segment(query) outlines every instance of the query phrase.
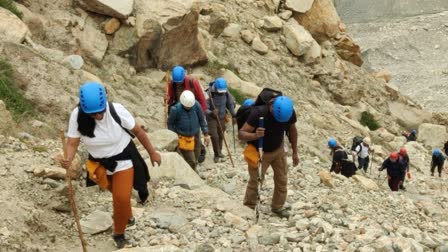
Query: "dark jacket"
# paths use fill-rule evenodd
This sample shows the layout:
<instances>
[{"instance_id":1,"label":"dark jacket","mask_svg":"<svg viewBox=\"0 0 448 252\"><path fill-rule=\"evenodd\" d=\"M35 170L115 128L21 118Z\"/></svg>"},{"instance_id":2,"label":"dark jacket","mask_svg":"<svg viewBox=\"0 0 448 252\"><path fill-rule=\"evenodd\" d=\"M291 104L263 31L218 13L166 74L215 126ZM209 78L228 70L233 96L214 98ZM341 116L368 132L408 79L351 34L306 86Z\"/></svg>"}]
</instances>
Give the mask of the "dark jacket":
<instances>
[{"instance_id":1,"label":"dark jacket","mask_svg":"<svg viewBox=\"0 0 448 252\"><path fill-rule=\"evenodd\" d=\"M387 169L387 175L391 177L391 178L395 178L397 177L402 178L405 176L406 170L406 164L400 159L399 158L396 162L392 162L389 157L383 163L380 169L381 171L385 169Z\"/></svg>"},{"instance_id":2,"label":"dark jacket","mask_svg":"<svg viewBox=\"0 0 448 252\"><path fill-rule=\"evenodd\" d=\"M445 158L442 154L437 155L439 156L433 155L432 156L431 166L439 166L444 164Z\"/></svg>"},{"instance_id":3,"label":"dark jacket","mask_svg":"<svg viewBox=\"0 0 448 252\"><path fill-rule=\"evenodd\" d=\"M417 137L416 134L411 132L408 136L407 139L407 141L416 141Z\"/></svg>"},{"instance_id":4,"label":"dark jacket","mask_svg":"<svg viewBox=\"0 0 448 252\"><path fill-rule=\"evenodd\" d=\"M399 155L400 160L405 163L406 167L407 172L408 171L410 166L410 160L408 154L404 155L406 156Z\"/></svg>"},{"instance_id":5,"label":"dark jacket","mask_svg":"<svg viewBox=\"0 0 448 252\"><path fill-rule=\"evenodd\" d=\"M204 134L208 134L208 130L206 121L205 121L203 113L201 108L198 102L196 101L194 106L190 110L186 110L181 103L177 103L170 111L168 121L168 129L178 134L185 136L193 136L197 134L201 128Z\"/></svg>"},{"instance_id":6,"label":"dark jacket","mask_svg":"<svg viewBox=\"0 0 448 252\"><path fill-rule=\"evenodd\" d=\"M212 95L206 101L207 108L206 113L207 117L210 118L210 117L215 118L212 111L216 108L214 108L210 99L213 99L213 102L217 109L219 118L222 120L225 118L226 110L227 109L228 109L232 117L236 117L235 107L235 103L232 97L229 93L230 92L221 93L217 93L214 87L212 82L209 87L209 89L207 89L207 94Z\"/></svg>"},{"instance_id":7,"label":"dark jacket","mask_svg":"<svg viewBox=\"0 0 448 252\"><path fill-rule=\"evenodd\" d=\"M340 146L336 146L332 151L333 156L333 160L332 165L330 169L330 172L341 169L341 167L337 167L342 165L342 160L344 160L348 159L348 156L345 150Z\"/></svg>"}]
</instances>

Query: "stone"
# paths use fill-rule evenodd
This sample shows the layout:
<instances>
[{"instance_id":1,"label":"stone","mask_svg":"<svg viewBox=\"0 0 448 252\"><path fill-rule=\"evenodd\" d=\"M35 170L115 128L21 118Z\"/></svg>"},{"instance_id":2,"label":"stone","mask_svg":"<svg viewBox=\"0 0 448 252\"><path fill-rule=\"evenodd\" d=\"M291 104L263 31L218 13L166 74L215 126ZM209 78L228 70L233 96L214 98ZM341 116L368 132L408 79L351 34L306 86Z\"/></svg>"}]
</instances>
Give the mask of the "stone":
<instances>
[{"instance_id":1,"label":"stone","mask_svg":"<svg viewBox=\"0 0 448 252\"><path fill-rule=\"evenodd\" d=\"M258 36L254 38L252 42L252 49L258 53L262 55L264 55L268 53L269 49L267 45L263 43L259 37Z\"/></svg>"},{"instance_id":2,"label":"stone","mask_svg":"<svg viewBox=\"0 0 448 252\"><path fill-rule=\"evenodd\" d=\"M6 107L5 103L1 100L0 101L0 118L2 118L2 120L0 120L0 134L3 134L10 133L12 126L13 128L14 122L10 112L6 109Z\"/></svg>"},{"instance_id":3,"label":"stone","mask_svg":"<svg viewBox=\"0 0 448 252\"><path fill-rule=\"evenodd\" d=\"M210 19L209 23L210 25L209 29L209 33L215 37L215 38L219 37L229 24L229 19L225 13L223 12L214 12L210 15Z\"/></svg>"},{"instance_id":4,"label":"stone","mask_svg":"<svg viewBox=\"0 0 448 252\"><path fill-rule=\"evenodd\" d=\"M245 43L251 44L256 35L249 30L242 30L241 33L241 37Z\"/></svg>"},{"instance_id":5,"label":"stone","mask_svg":"<svg viewBox=\"0 0 448 252\"><path fill-rule=\"evenodd\" d=\"M258 234L262 229L262 227L258 225L254 225L247 230L245 234L248 245L251 250L252 251L256 251L256 249L258 245Z\"/></svg>"},{"instance_id":6,"label":"stone","mask_svg":"<svg viewBox=\"0 0 448 252\"><path fill-rule=\"evenodd\" d=\"M308 31L302 26L298 24L295 20L292 19L286 23L283 28L283 32L286 40L285 42L288 49L296 56L301 56L308 52L308 50L312 47L314 39Z\"/></svg>"},{"instance_id":7,"label":"stone","mask_svg":"<svg viewBox=\"0 0 448 252\"><path fill-rule=\"evenodd\" d=\"M192 0L162 0L148 1L138 0L135 7L136 13L136 26L138 41L131 51L132 57L131 63L137 71L141 71L146 68L155 67L166 71L176 65L181 65L185 67L191 67L206 64L208 60L207 52L199 28L199 15L200 9L195 7Z\"/></svg>"},{"instance_id":8,"label":"stone","mask_svg":"<svg viewBox=\"0 0 448 252\"><path fill-rule=\"evenodd\" d=\"M310 10L313 4L314 0L286 0L285 5L285 7L295 12L304 13Z\"/></svg>"},{"instance_id":9,"label":"stone","mask_svg":"<svg viewBox=\"0 0 448 252\"><path fill-rule=\"evenodd\" d=\"M82 70L81 79L81 83L84 83L88 81L95 81L101 83L103 83L103 81L97 76L91 73L84 70Z\"/></svg>"},{"instance_id":10,"label":"stone","mask_svg":"<svg viewBox=\"0 0 448 252\"><path fill-rule=\"evenodd\" d=\"M259 244L266 245L274 245L279 243L280 241L280 236L278 233L274 233L267 230L262 230L258 235L258 240Z\"/></svg>"},{"instance_id":11,"label":"stone","mask_svg":"<svg viewBox=\"0 0 448 252\"><path fill-rule=\"evenodd\" d=\"M365 189L369 191L372 190L379 190L379 188L377 184L372 180L363 176L359 175L353 175L352 178L360 184Z\"/></svg>"},{"instance_id":12,"label":"stone","mask_svg":"<svg viewBox=\"0 0 448 252\"><path fill-rule=\"evenodd\" d=\"M45 26L48 21L45 17L39 14L33 12L23 5L17 2L15 2L15 4L17 8L21 13L22 11L22 20L26 25L33 36L34 37L40 37L38 38L45 36Z\"/></svg>"},{"instance_id":13,"label":"stone","mask_svg":"<svg viewBox=\"0 0 448 252\"><path fill-rule=\"evenodd\" d=\"M448 136L446 129L446 127L441 125L437 125L426 123L424 123L419 126L417 136L417 140L421 142L425 145L432 148L441 148L444 144L445 143Z\"/></svg>"},{"instance_id":14,"label":"stone","mask_svg":"<svg viewBox=\"0 0 448 252\"><path fill-rule=\"evenodd\" d=\"M321 58L322 52L322 50L319 44L314 40L313 39L312 45L308 51L308 52L305 53L304 57L305 63L313 63L317 61Z\"/></svg>"},{"instance_id":15,"label":"stone","mask_svg":"<svg viewBox=\"0 0 448 252\"><path fill-rule=\"evenodd\" d=\"M391 115L397 118L397 122L402 126L407 129L414 129L418 128L420 124L431 121L431 113L412 107L402 103L396 102L389 102L388 105Z\"/></svg>"},{"instance_id":16,"label":"stone","mask_svg":"<svg viewBox=\"0 0 448 252\"><path fill-rule=\"evenodd\" d=\"M340 32L340 24L341 20L335 8L332 0L314 0L314 2L311 9L304 14L300 13L295 13L294 17L305 29L311 33L313 38L319 43L321 43L326 40L333 38Z\"/></svg>"},{"instance_id":17,"label":"stone","mask_svg":"<svg viewBox=\"0 0 448 252\"><path fill-rule=\"evenodd\" d=\"M336 51L341 58L354 64L360 67L363 63L360 46L356 44L351 37L346 34L343 34L340 38L335 41L334 44Z\"/></svg>"},{"instance_id":18,"label":"stone","mask_svg":"<svg viewBox=\"0 0 448 252\"><path fill-rule=\"evenodd\" d=\"M284 19L282 20L287 20L291 18L292 14L293 14L292 11L288 10L283 11L282 13L278 14L280 18Z\"/></svg>"},{"instance_id":19,"label":"stone","mask_svg":"<svg viewBox=\"0 0 448 252\"><path fill-rule=\"evenodd\" d=\"M170 178L175 180L175 184L184 186L185 187L191 189L197 188L205 185L204 181L200 178L196 172L192 169L178 153L161 153L162 161L160 167L154 167L151 165L149 165L149 173L151 174L151 178L156 179L166 178ZM145 161L150 164L150 160Z\"/></svg>"},{"instance_id":20,"label":"stone","mask_svg":"<svg viewBox=\"0 0 448 252\"><path fill-rule=\"evenodd\" d=\"M236 216L229 212L227 212L224 214L224 218L227 223L228 224L232 227L238 229L242 231L245 231L249 229L249 223L245 220L242 218L238 216Z\"/></svg>"},{"instance_id":21,"label":"stone","mask_svg":"<svg viewBox=\"0 0 448 252\"><path fill-rule=\"evenodd\" d=\"M119 251L128 252L145 252L149 251L154 252L181 252L185 250L179 248L179 247L169 244L171 245L159 245L147 247L124 248Z\"/></svg>"},{"instance_id":22,"label":"stone","mask_svg":"<svg viewBox=\"0 0 448 252\"><path fill-rule=\"evenodd\" d=\"M182 214L173 210L169 209L157 209L156 211L152 211L149 217L152 221L154 221L158 229L159 228L164 229L168 229L170 226L170 229L174 226L173 228L182 226L188 222L185 216Z\"/></svg>"},{"instance_id":23,"label":"stone","mask_svg":"<svg viewBox=\"0 0 448 252\"><path fill-rule=\"evenodd\" d=\"M104 15L114 17L121 19L125 19L132 14L134 5L134 0L76 0L80 7L88 11L89 11Z\"/></svg>"},{"instance_id":24,"label":"stone","mask_svg":"<svg viewBox=\"0 0 448 252\"><path fill-rule=\"evenodd\" d=\"M84 64L84 62L83 58L79 55L69 55L71 56L67 56L62 62L62 63L71 68L77 70L81 69Z\"/></svg>"},{"instance_id":25,"label":"stone","mask_svg":"<svg viewBox=\"0 0 448 252\"><path fill-rule=\"evenodd\" d=\"M95 27L97 25L91 21L86 23L82 30L78 25L72 29L72 33L75 38L79 43L80 56L82 56L90 60L96 64L100 64L103 58L108 47L108 41L105 35L99 30Z\"/></svg>"},{"instance_id":26,"label":"stone","mask_svg":"<svg viewBox=\"0 0 448 252\"><path fill-rule=\"evenodd\" d=\"M113 221L110 213L97 210L94 211L87 216L81 219L80 222L82 229L83 233L87 234L91 234L91 235L100 233L105 231L111 228L113 223Z\"/></svg>"},{"instance_id":27,"label":"stone","mask_svg":"<svg viewBox=\"0 0 448 252\"><path fill-rule=\"evenodd\" d=\"M281 30L283 25L283 22L280 17L276 16L265 16L263 19L264 22L263 27L266 30L270 32L275 32Z\"/></svg>"},{"instance_id":28,"label":"stone","mask_svg":"<svg viewBox=\"0 0 448 252\"><path fill-rule=\"evenodd\" d=\"M178 135L174 132L167 129L161 129L154 132L150 133L149 133L151 140L152 145L157 149L155 150L173 152L175 151L178 144Z\"/></svg>"},{"instance_id":29,"label":"stone","mask_svg":"<svg viewBox=\"0 0 448 252\"><path fill-rule=\"evenodd\" d=\"M58 167L47 167L39 166L35 168L33 172L35 176L40 177L56 179L65 179L66 175L66 169Z\"/></svg>"},{"instance_id":30,"label":"stone","mask_svg":"<svg viewBox=\"0 0 448 252\"><path fill-rule=\"evenodd\" d=\"M385 69L383 69L379 71L375 73L374 72L374 76L379 79L383 79L386 83L389 83L392 78L392 74L389 70Z\"/></svg>"},{"instance_id":31,"label":"stone","mask_svg":"<svg viewBox=\"0 0 448 252\"><path fill-rule=\"evenodd\" d=\"M8 10L0 7L0 41L4 41L16 43L22 43L26 37L31 35L30 31L26 24L22 22L20 18L19 18Z\"/></svg>"},{"instance_id":32,"label":"stone","mask_svg":"<svg viewBox=\"0 0 448 252\"><path fill-rule=\"evenodd\" d=\"M328 170L322 170L319 172L320 182L321 183L322 183L326 186L332 188L334 188L334 185L331 174Z\"/></svg>"},{"instance_id":33,"label":"stone","mask_svg":"<svg viewBox=\"0 0 448 252\"><path fill-rule=\"evenodd\" d=\"M83 169L83 164L81 161L81 157L77 154L76 153L75 157L72 162L71 169L73 169L75 171L75 175L73 178L79 177L82 173ZM53 157L53 161L56 166L60 166L61 162L63 159L63 152L62 152L55 154ZM65 173L64 171L64 175L65 177Z\"/></svg>"},{"instance_id":34,"label":"stone","mask_svg":"<svg viewBox=\"0 0 448 252\"><path fill-rule=\"evenodd\" d=\"M225 28L222 34L223 37L230 38L234 40L235 40L239 37L241 29L241 25L235 23L231 23Z\"/></svg>"},{"instance_id":35,"label":"stone","mask_svg":"<svg viewBox=\"0 0 448 252\"><path fill-rule=\"evenodd\" d=\"M194 251L195 252L213 252L215 251L214 247L209 244L205 243L198 245Z\"/></svg>"},{"instance_id":36,"label":"stone","mask_svg":"<svg viewBox=\"0 0 448 252\"><path fill-rule=\"evenodd\" d=\"M109 35L114 34L119 29L121 24L119 20L116 18L112 18L107 21L104 26L104 32Z\"/></svg>"},{"instance_id":37,"label":"stone","mask_svg":"<svg viewBox=\"0 0 448 252\"><path fill-rule=\"evenodd\" d=\"M236 74L231 71L227 69L221 73L221 76L227 80L229 86L240 91L242 93L247 95L251 97L257 97L260 92L261 92L262 88L258 87L255 83L245 81L240 79Z\"/></svg>"}]
</instances>

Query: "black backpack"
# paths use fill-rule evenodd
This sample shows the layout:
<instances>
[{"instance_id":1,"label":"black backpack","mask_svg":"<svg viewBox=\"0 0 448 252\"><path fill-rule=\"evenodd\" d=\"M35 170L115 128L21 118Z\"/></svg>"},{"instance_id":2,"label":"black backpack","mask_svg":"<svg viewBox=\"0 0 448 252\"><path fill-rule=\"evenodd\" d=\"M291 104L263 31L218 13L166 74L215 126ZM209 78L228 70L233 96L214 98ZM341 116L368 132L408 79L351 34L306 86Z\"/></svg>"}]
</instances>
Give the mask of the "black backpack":
<instances>
[{"instance_id":1,"label":"black backpack","mask_svg":"<svg viewBox=\"0 0 448 252\"><path fill-rule=\"evenodd\" d=\"M279 91L269 88L264 88L257 97L254 105L250 106L242 106L237 110L236 117L237 122L238 130L241 129L244 124L247 120L252 111L257 107L261 106L265 106L272 98L283 95L281 91Z\"/></svg>"},{"instance_id":2,"label":"black backpack","mask_svg":"<svg viewBox=\"0 0 448 252\"><path fill-rule=\"evenodd\" d=\"M356 151L357 146L361 144L364 138L361 136L355 136L352 141L351 151ZM360 150L361 152L361 149Z\"/></svg>"}]
</instances>

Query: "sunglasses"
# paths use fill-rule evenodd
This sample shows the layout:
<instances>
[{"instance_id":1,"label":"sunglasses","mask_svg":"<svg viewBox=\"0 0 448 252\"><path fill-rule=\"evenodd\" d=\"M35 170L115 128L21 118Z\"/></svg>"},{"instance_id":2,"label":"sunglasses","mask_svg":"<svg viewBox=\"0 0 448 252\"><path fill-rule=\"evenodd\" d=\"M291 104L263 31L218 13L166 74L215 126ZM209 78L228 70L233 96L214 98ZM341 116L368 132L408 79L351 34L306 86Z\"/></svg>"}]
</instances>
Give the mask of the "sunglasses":
<instances>
[{"instance_id":1,"label":"sunglasses","mask_svg":"<svg viewBox=\"0 0 448 252\"><path fill-rule=\"evenodd\" d=\"M100 114L100 115L105 113L106 111L106 107L103 111L92 113L87 113L87 115L92 116L96 116L94 115Z\"/></svg>"}]
</instances>

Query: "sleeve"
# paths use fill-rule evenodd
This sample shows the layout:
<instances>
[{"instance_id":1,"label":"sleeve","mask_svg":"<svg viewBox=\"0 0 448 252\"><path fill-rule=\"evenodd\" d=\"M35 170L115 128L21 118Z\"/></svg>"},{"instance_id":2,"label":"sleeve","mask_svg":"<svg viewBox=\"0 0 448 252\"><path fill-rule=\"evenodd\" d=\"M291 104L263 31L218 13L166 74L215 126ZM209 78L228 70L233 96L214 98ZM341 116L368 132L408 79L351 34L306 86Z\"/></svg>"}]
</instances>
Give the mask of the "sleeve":
<instances>
[{"instance_id":1,"label":"sleeve","mask_svg":"<svg viewBox=\"0 0 448 252\"><path fill-rule=\"evenodd\" d=\"M78 108L75 108L72 112L69 121L67 136L71 138L80 138L81 136L81 134L78 130L78 124L77 119L79 111Z\"/></svg>"},{"instance_id":2,"label":"sleeve","mask_svg":"<svg viewBox=\"0 0 448 252\"><path fill-rule=\"evenodd\" d=\"M206 121L203 114L202 110L198 102L196 102L195 106L196 112L198 116L199 121L201 129L202 129L203 134L208 134L208 130Z\"/></svg>"},{"instance_id":3,"label":"sleeve","mask_svg":"<svg viewBox=\"0 0 448 252\"><path fill-rule=\"evenodd\" d=\"M131 130L135 127L136 123L134 118L128 110L122 105L118 103L113 103L115 109L117 113L121 120L121 123L122 127L127 128L125 129Z\"/></svg>"},{"instance_id":4,"label":"sleeve","mask_svg":"<svg viewBox=\"0 0 448 252\"><path fill-rule=\"evenodd\" d=\"M259 109L253 109L248 118L246 122L251 126L255 128L258 128L259 118L259 114L260 114L258 110Z\"/></svg>"},{"instance_id":5,"label":"sleeve","mask_svg":"<svg viewBox=\"0 0 448 252\"><path fill-rule=\"evenodd\" d=\"M226 102L226 106L233 118L234 117L236 116L235 107L235 103L233 98L227 91L226 95L227 97Z\"/></svg>"},{"instance_id":6,"label":"sleeve","mask_svg":"<svg viewBox=\"0 0 448 252\"><path fill-rule=\"evenodd\" d=\"M203 111L206 111L207 107L205 98L202 87L201 86L198 80L193 80L193 84L195 89L195 95L196 99L199 103L200 104Z\"/></svg>"},{"instance_id":7,"label":"sleeve","mask_svg":"<svg viewBox=\"0 0 448 252\"><path fill-rule=\"evenodd\" d=\"M358 145L357 145L356 149L355 147L355 152L358 153L361 151L361 144L360 144Z\"/></svg>"},{"instance_id":8,"label":"sleeve","mask_svg":"<svg viewBox=\"0 0 448 252\"><path fill-rule=\"evenodd\" d=\"M168 129L176 133L177 133L176 130L175 124L177 115L177 106L173 106L170 111L169 113L168 120Z\"/></svg>"},{"instance_id":9,"label":"sleeve","mask_svg":"<svg viewBox=\"0 0 448 252\"><path fill-rule=\"evenodd\" d=\"M289 124L295 124L297 122L297 118L295 110L293 110L293 113L288 123Z\"/></svg>"}]
</instances>

